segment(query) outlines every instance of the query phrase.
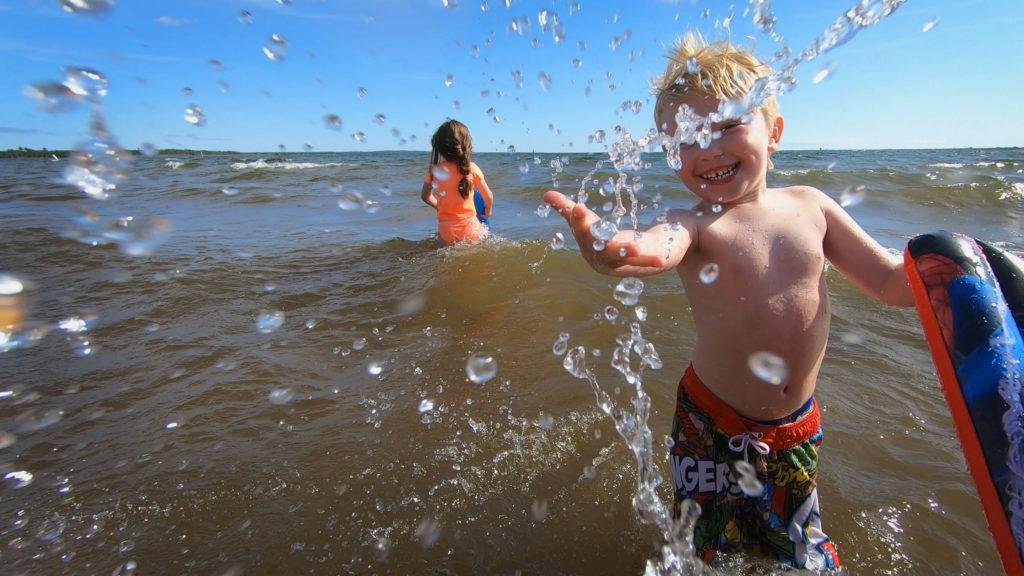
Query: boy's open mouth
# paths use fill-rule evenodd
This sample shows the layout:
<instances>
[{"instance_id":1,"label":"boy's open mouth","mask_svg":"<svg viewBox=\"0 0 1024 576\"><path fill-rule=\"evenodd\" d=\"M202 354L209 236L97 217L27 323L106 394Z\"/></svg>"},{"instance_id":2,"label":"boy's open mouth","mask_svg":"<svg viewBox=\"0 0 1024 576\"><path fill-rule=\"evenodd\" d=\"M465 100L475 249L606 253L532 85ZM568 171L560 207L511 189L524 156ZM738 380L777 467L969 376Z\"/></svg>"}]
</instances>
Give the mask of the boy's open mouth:
<instances>
[{"instance_id":1,"label":"boy's open mouth","mask_svg":"<svg viewBox=\"0 0 1024 576\"><path fill-rule=\"evenodd\" d=\"M698 175L702 179L712 182L720 182L725 180L734 175L738 171L739 162L729 166L716 168Z\"/></svg>"}]
</instances>

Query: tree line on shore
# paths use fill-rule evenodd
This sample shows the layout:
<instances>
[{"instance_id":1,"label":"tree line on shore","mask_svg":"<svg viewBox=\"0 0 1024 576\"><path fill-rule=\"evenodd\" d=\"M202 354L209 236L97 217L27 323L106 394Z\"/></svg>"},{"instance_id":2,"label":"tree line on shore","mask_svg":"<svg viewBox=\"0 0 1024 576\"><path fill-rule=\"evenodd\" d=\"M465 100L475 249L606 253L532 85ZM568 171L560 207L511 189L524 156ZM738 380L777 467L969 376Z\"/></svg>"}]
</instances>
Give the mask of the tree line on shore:
<instances>
[{"instance_id":1,"label":"tree line on shore","mask_svg":"<svg viewBox=\"0 0 1024 576\"><path fill-rule=\"evenodd\" d=\"M19 147L15 149L0 150L0 158L50 157L63 158L69 155L73 151L69 150L50 150L46 148L39 149L35 149L23 147ZM237 154L237 152L229 151L192 150L188 149L160 149L157 154L164 155L208 155L231 154ZM140 156L141 152L137 150L129 150L128 153Z\"/></svg>"}]
</instances>

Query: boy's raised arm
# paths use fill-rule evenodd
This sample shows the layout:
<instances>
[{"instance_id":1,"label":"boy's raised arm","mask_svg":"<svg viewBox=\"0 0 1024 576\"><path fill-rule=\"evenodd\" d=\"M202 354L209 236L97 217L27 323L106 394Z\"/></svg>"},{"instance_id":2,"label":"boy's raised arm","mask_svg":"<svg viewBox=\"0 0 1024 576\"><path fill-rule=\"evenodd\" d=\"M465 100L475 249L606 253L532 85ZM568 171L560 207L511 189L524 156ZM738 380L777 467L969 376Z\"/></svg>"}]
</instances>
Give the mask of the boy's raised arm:
<instances>
[{"instance_id":1,"label":"boy's raised arm","mask_svg":"<svg viewBox=\"0 0 1024 576\"><path fill-rule=\"evenodd\" d=\"M891 254L856 223L850 215L832 199L816 190L827 225L824 241L825 255L843 274L862 290L874 298L886 304L900 306L914 306L913 296L901 257Z\"/></svg>"},{"instance_id":2,"label":"boy's raised arm","mask_svg":"<svg viewBox=\"0 0 1024 576\"><path fill-rule=\"evenodd\" d=\"M582 203L575 203L556 191L548 191L543 199L566 219L585 259L596 271L604 274L623 277L628 276L639 277L657 274L676 267L685 255L695 236L695 230L690 223L681 221L659 224L647 230L637 239L634 231L620 231L606 243L604 250L596 251L593 246L595 239L590 227L601 218Z\"/></svg>"}]
</instances>

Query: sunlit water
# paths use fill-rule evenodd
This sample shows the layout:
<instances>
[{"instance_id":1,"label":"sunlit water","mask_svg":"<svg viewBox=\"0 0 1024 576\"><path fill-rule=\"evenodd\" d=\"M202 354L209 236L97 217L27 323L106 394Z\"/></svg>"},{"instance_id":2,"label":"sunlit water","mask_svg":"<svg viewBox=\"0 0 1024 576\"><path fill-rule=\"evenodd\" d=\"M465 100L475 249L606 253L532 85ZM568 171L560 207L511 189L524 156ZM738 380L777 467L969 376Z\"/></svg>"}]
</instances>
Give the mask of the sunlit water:
<instances>
[{"instance_id":1,"label":"sunlit water","mask_svg":"<svg viewBox=\"0 0 1024 576\"><path fill-rule=\"evenodd\" d=\"M588 385L564 372L562 356L580 345L609 398L626 407L635 392L612 366L616 337L638 321L664 366L643 372L655 451L669 432L676 385L695 338L686 298L673 275L644 279L645 321L614 295L618 280L596 274L580 259L569 235L562 250L552 239L566 228L558 214L539 215L540 195L554 183L570 194L604 156L520 153L475 156L496 194L492 238L477 246L443 248L437 243L435 214L417 198L428 155L408 153L140 157L103 202L62 182L66 161L23 159L0 161L0 274L24 304L23 332L38 330L0 355L0 542L6 570L36 574L137 572L178 573L408 573L639 574L662 545L656 530L638 522L632 506L636 464ZM820 480L824 525L853 574L994 573L1000 569L914 311L876 305L830 269L834 332L818 389L826 426ZM887 246L899 250L913 234L944 228L1023 246L1024 151L986 150L779 153L769 183L815 185L835 197L864 185L850 213ZM664 207L692 204L659 155L649 155L638 220L649 223ZM731 557L721 571L761 574L774 568ZM601 213L612 198L592 190L590 204ZM602 181L616 176L611 168L593 174Z\"/></svg>"}]
</instances>

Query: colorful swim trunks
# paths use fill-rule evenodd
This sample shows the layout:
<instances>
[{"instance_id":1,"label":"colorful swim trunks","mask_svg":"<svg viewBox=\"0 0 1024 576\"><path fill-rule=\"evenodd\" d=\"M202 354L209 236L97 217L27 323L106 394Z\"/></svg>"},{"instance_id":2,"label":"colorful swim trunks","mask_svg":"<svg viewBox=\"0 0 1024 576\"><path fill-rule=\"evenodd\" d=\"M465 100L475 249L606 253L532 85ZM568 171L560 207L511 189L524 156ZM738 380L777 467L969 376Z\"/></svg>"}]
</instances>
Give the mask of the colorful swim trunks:
<instances>
[{"instance_id":1,"label":"colorful swim trunks","mask_svg":"<svg viewBox=\"0 0 1024 576\"><path fill-rule=\"evenodd\" d=\"M691 365L679 383L672 436L675 440L670 457L677 512L683 499L692 498L702 509L694 531L694 544L698 553L708 561L719 551L746 549L769 555L791 566L819 570L840 568L840 561L834 544L822 530L816 485L817 449L823 438L819 408L814 397L789 417L766 423L743 418L720 399L699 380Z\"/></svg>"}]
</instances>

